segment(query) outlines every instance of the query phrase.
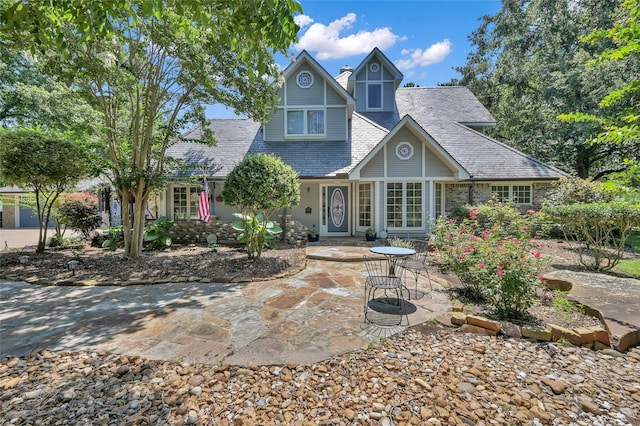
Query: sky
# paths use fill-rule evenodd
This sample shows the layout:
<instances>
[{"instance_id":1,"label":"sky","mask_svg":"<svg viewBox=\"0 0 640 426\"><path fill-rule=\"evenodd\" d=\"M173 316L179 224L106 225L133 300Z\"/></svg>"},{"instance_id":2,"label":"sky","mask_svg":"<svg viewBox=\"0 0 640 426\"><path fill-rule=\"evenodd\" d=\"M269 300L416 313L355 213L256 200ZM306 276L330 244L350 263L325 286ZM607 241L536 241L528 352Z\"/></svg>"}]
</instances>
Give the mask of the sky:
<instances>
[{"instance_id":1,"label":"sky","mask_svg":"<svg viewBox=\"0 0 640 426\"><path fill-rule=\"evenodd\" d=\"M332 76L338 76L341 66L348 65L354 68L377 46L399 69L404 75L403 83L412 82L420 86L433 86L461 77L453 68L465 64L467 55L472 48L467 38L480 26L480 18L484 15L497 13L501 8L501 0L300 0L304 12L295 18L300 28L298 42L292 45L290 51L293 56L306 49ZM226 118L235 116L233 111L220 106L212 106L207 109L207 118ZM276 59L283 69L291 60L280 54Z\"/></svg>"}]
</instances>

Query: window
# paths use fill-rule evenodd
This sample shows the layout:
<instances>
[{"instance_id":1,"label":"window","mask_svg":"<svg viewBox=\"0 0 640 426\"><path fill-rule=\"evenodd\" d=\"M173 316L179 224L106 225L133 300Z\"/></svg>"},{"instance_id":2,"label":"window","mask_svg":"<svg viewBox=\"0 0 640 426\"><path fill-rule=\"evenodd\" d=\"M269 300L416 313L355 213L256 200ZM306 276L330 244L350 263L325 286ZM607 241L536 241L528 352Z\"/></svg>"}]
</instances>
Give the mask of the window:
<instances>
[{"instance_id":1,"label":"window","mask_svg":"<svg viewBox=\"0 0 640 426\"><path fill-rule=\"evenodd\" d=\"M435 194L435 217L436 219L440 218L443 214L443 184L441 183L436 183L434 184Z\"/></svg>"},{"instance_id":2,"label":"window","mask_svg":"<svg viewBox=\"0 0 640 426\"><path fill-rule=\"evenodd\" d=\"M393 182L387 184L387 228L423 228L423 184L420 182Z\"/></svg>"},{"instance_id":3,"label":"window","mask_svg":"<svg viewBox=\"0 0 640 426\"><path fill-rule=\"evenodd\" d=\"M192 186L190 187L174 187L173 189L172 208L173 206L174 219L181 219L185 220L192 219L198 219L199 186Z\"/></svg>"},{"instance_id":4,"label":"window","mask_svg":"<svg viewBox=\"0 0 640 426\"><path fill-rule=\"evenodd\" d=\"M367 109L382 109L382 83L371 83L367 85Z\"/></svg>"},{"instance_id":5,"label":"window","mask_svg":"<svg viewBox=\"0 0 640 426\"><path fill-rule=\"evenodd\" d=\"M323 136L325 133L325 117L324 110L312 109L302 109L298 110L289 110L286 112L287 128L287 136Z\"/></svg>"},{"instance_id":6,"label":"window","mask_svg":"<svg viewBox=\"0 0 640 426\"><path fill-rule=\"evenodd\" d=\"M491 193L500 201L510 200L517 204L532 204L531 189L531 185L491 185Z\"/></svg>"},{"instance_id":7,"label":"window","mask_svg":"<svg viewBox=\"0 0 640 426\"><path fill-rule=\"evenodd\" d=\"M312 86L314 81L314 77L313 76L310 72L306 71L301 71L297 76L296 82L299 87L305 89L306 89Z\"/></svg>"},{"instance_id":8,"label":"window","mask_svg":"<svg viewBox=\"0 0 640 426\"><path fill-rule=\"evenodd\" d=\"M372 205L371 200L372 185L369 183L364 183L358 185L358 226L363 228L367 228L372 227Z\"/></svg>"}]
</instances>

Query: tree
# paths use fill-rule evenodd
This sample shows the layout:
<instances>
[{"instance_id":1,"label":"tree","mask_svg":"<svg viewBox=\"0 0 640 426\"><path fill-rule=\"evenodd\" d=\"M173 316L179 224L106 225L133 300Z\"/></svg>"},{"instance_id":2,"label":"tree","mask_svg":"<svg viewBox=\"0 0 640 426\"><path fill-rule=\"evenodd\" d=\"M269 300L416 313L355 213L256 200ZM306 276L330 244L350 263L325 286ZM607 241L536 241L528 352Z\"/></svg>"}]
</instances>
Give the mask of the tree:
<instances>
[{"instance_id":1,"label":"tree","mask_svg":"<svg viewBox=\"0 0 640 426\"><path fill-rule=\"evenodd\" d=\"M254 154L247 157L233 169L226 179L222 191L222 196L225 203L240 209L245 241L250 258L259 258L262 250L265 245L271 216L279 209L295 207L300 201L299 185L297 173L280 159L271 155L263 154Z\"/></svg>"},{"instance_id":2,"label":"tree","mask_svg":"<svg viewBox=\"0 0 640 426\"><path fill-rule=\"evenodd\" d=\"M595 138L588 142L595 146L623 149L628 154L622 161L624 167L613 177L627 185L636 188L640 187L640 159L636 154L640 145L640 72L633 66L640 61L640 0L625 0L621 6L622 18L610 28L595 31L583 39L588 43L594 44L607 40L613 42L615 46L602 52L587 65L595 67L605 67L612 63L622 64L626 70L622 86L617 87L599 101L599 110L591 114L580 112L562 115L562 119L570 123L595 123L604 130Z\"/></svg>"},{"instance_id":3,"label":"tree","mask_svg":"<svg viewBox=\"0 0 640 426\"><path fill-rule=\"evenodd\" d=\"M59 133L49 130L25 128L16 128L0 130L0 177L6 182L34 192L38 219L40 228L37 252L42 254L45 248L47 228L53 206L61 193L74 185L81 179L90 175L94 164L87 145L84 141L79 141L70 133Z\"/></svg>"},{"instance_id":4,"label":"tree","mask_svg":"<svg viewBox=\"0 0 640 426\"><path fill-rule=\"evenodd\" d=\"M616 10L619 0L582 0L578 2L567 0L507 0L498 14L483 17L480 27L469 37L476 49L468 56L466 65L457 69L463 76L461 84L468 86L488 108L497 120L497 126L490 131L491 135L526 153L566 170L574 170L579 177L598 177L618 170L628 150L619 146L594 145L589 142L603 130L600 124L595 122L567 123L559 120L557 115L570 111L592 113L598 110L598 102L612 87L619 87L629 69L640 70L640 62L621 64L610 63L600 68L586 67L586 63L596 55L613 45L609 42L603 41L593 44L585 42L580 38L596 28L609 28L617 17ZM640 150L635 149L630 154L637 157Z\"/></svg>"},{"instance_id":5,"label":"tree","mask_svg":"<svg viewBox=\"0 0 640 426\"><path fill-rule=\"evenodd\" d=\"M275 105L276 91L272 81L280 74L272 56L277 52L285 53L299 29L293 20L293 14L302 10L295 0L266 0L259 2L251 0L194 0L187 2L145 0L118 0L109 2L36 0L29 2L14 2L0 14L0 21L11 40L31 49L41 68L83 90L101 112L105 129L103 140L110 170L108 176L116 187L122 206L126 256L137 257L142 249L146 204L154 188L162 184L173 164L166 157L166 151L188 125L200 124L207 129L203 105L222 103L259 121L264 120ZM205 142L213 143L213 135L208 133L204 135Z\"/></svg>"},{"instance_id":6,"label":"tree","mask_svg":"<svg viewBox=\"0 0 640 426\"><path fill-rule=\"evenodd\" d=\"M76 193L61 194L60 201L56 207L56 217L59 222L66 225L67 227L81 232L84 238L88 239L91 232L100 225L101 219L98 208L98 197L93 194L85 192L80 192Z\"/></svg>"},{"instance_id":7,"label":"tree","mask_svg":"<svg viewBox=\"0 0 640 426\"><path fill-rule=\"evenodd\" d=\"M0 40L0 125L7 127L15 126L38 127L62 131L71 131L85 133L95 133L95 123L100 122L97 113L86 101L78 91L73 89L49 76L43 74L28 57L24 52L17 50L12 46L7 45L4 40Z\"/></svg>"}]
</instances>

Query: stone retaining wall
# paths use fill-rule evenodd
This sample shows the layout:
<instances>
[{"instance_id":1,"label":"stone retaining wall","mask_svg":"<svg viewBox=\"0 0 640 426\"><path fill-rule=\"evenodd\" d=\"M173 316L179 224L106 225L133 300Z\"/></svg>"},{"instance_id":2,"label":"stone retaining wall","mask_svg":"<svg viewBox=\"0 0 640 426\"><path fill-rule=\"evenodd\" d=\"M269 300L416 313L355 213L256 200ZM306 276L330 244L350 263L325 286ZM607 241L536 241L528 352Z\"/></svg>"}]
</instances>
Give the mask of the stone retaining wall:
<instances>
[{"instance_id":1,"label":"stone retaining wall","mask_svg":"<svg viewBox=\"0 0 640 426\"><path fill-rule=\"evenodd\" d=\"M174 244L188 244L207 245L207 237L212 234L216 236L219 243L227 243L235 241L240 233L232 228L230 222L221 222L216 217L212 217L210 222L206 223L199 220L176 220L169 232ZM282 221L282 216L277 217L279 221L278 226L286 225L284 237L289 242L294 243L297 241L306 241L308 228L298 221L293 220L290 215L286 215L284 224ZM150 220L145 224L148 226L152 225L154 221Z\"/></svg>"},{"instance_id":2,"label":"stone retaining wall","mask_svg":"<svg viewBox=\"0 0 640 426\"><path fill-rule=\"evenodd\" d=\"M611 349L612 345L609 333L604 327L591 327L570 329L549 323L546 327L530 326L520 326L507 322L499 322L478 316L465 314L461 302L453 305L452 311L436 317L437 321L444 325L452 327L459 327L461 331L493 336L500 334L512 337L522 338L520 337L530 338L540 341L558 341L563 340L575 346L585 346L596 350ZM627 349L616 347L614 349L623 351Z\"/></svg>"}]
</instances>

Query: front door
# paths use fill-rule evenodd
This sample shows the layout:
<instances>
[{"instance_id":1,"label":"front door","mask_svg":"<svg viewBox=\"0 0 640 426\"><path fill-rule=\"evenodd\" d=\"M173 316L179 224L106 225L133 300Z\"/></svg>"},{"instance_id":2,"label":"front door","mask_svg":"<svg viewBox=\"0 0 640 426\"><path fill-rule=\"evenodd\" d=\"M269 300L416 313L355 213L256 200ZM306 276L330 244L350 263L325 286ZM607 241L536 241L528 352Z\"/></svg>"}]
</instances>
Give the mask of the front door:
<instances>
[{"instance_id":1,"label":"front door","mask_svg":"<svg viewBox=\"0 0 640 426\"><path fill-rule=\"evenodd\" d=\"M328 236L344 236L349 235L349 199L348 186L324 186L322 192L324 208L322 222Z\"/></svg>"}]
</instances>

